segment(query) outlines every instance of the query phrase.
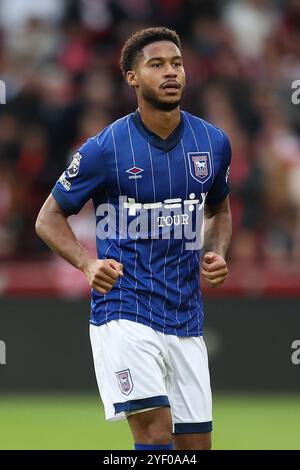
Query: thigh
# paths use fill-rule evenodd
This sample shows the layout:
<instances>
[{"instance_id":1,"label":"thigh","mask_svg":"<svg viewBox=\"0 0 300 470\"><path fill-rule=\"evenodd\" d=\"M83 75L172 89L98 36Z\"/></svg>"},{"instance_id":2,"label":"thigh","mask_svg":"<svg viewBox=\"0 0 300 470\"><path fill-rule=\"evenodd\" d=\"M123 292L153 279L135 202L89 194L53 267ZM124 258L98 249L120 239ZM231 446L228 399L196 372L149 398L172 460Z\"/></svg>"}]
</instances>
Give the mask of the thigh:
<instances>
[{"instance_id":1,"label":"thigh","mask_svg":"<svg viewBox=\"0 0 300 470\"><path fill-rule=\"evenodd\" d=\"M207 352L203 337L170 337L168 340L168 373L169 379L168 390L168 394L171 406L174 430L174 435L191 435L191 442L195 440L206 440L210 438L201 434L210 434L212 427L212 402ZM200 437L193 437L194 434L200 435Z\"/></svg>"},{"instance_id":2,"label":"thigh","mask_svg":"<svg viewBox=\"0 0 300 470\"><path fill-rule=\"evenodd\" d=\"M153 330L146 326L127 320L114 320L99 327L91 325L90 332L96 375L100 393L104 406L107 420L125 419L128 413L139 410L163 406L169 406L165 382L166 370L162 354L160 348L159 339Z\"/></svg>"}]
</instances>

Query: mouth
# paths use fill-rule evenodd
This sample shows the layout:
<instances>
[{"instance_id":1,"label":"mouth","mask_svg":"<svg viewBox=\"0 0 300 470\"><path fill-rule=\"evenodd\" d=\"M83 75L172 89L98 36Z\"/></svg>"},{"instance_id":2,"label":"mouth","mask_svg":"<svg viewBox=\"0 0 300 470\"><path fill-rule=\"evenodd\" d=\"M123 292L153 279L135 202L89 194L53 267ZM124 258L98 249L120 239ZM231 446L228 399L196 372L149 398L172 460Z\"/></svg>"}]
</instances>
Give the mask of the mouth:
<instances>
[{"instance_id":1,"label":"mouth","mask_svg":"<svg viewBox=\"0 0 300 470\"><path fill-rule=\"evenodd\" d=\"M178 82L173 80L174 81L168 81L163 83L160 87L161 88L164 90L171 91L173 92L178 90L182 87L181 86Z\"/></svg>"}]
</instances>

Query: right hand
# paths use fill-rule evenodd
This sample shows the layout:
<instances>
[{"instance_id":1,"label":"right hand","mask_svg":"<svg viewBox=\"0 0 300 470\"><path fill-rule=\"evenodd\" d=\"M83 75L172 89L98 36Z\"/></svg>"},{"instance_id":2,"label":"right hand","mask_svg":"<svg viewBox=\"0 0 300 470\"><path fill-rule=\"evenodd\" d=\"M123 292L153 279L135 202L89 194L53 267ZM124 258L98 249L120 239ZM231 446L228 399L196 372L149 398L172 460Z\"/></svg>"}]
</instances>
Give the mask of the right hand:
<instances>
[{"instance_id":1,"label":"right hand","mask_svg":"<svg viewBox=\"0 0 300 470\"><path fill-rule=\"evenodd\" d=\"M84 270L84 272L91 287L98 291L99 293L103 294L107 294L112 288L119 277L119 276L123 276L123 265L117 261L113 259L106 259L102 260L98 259L91 259L88 263Z\"/></svg>"}]
</instances>

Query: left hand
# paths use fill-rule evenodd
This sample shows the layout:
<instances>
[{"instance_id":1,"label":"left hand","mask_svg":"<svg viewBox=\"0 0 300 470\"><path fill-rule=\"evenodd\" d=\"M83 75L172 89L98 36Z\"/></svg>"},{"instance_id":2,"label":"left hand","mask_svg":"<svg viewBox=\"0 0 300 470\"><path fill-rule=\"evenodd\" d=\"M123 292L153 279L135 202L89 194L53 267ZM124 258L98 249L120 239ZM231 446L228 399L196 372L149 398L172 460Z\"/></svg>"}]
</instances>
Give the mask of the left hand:
<instances>
[{"instance_id":1,"label":"left hand","mask_svg":"<svg viewBox=\"0 0 300 470\"><path fill-rule=\"evenodd\" d=\"M207 252L204 256L202 263L201 273L211 287L217 287L222 284L228 275L228 271L227 267L226 262L222 256L216 253L212 252Z\"/></svg>"}]
</instances>

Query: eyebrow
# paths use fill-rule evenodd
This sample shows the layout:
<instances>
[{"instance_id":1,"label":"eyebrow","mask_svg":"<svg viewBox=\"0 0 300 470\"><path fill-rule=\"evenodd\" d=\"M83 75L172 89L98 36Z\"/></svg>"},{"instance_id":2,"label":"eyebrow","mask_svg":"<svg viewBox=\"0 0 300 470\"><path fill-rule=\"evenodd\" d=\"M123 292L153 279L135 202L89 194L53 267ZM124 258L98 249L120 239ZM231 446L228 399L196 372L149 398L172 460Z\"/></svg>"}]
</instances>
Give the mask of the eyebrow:
<instances>
[{"instance_id":1,"label":"eyebrow","mask_svg":"<svg viewBox=\"0 0 300 470\"><path fill-rule=\"evenodd\" d=\"M146 60L146 62L148 62L158 60L167 60L163 57L152 57ZM179 60L177 59L183 60L182 56L176 55L178 56L174 56L173 55L172 60Z\"/></svg>"}]
</instances>

